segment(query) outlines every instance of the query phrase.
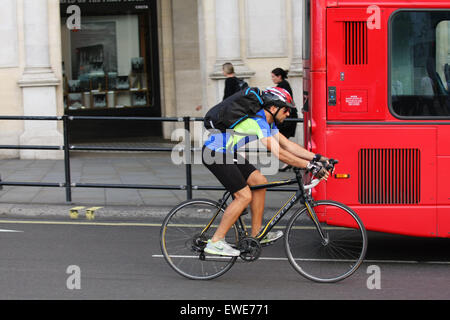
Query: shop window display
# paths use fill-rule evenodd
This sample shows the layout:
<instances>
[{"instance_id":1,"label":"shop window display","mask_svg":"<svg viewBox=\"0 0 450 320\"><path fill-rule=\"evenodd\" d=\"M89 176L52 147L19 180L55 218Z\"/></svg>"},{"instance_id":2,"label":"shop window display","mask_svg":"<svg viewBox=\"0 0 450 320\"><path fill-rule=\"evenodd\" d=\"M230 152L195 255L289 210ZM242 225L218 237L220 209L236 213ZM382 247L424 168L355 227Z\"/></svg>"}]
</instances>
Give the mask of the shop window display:
<instances>
[{"instance_id":1,"label":"shop window display","mask_svg":"<svg viewBox=\"0 0 450 320\"><path fill-rule=\"evenodd\" d=\"M134 108L150 107L149 88L147 70L147 59L145 52L147 45L145 38L140 35L139 16L130 14L121 16L89 16L82 19L81 30L69 30L62 24L62 31L64 94L65 110L102 109Z\"/></svg>"}]
</instances>

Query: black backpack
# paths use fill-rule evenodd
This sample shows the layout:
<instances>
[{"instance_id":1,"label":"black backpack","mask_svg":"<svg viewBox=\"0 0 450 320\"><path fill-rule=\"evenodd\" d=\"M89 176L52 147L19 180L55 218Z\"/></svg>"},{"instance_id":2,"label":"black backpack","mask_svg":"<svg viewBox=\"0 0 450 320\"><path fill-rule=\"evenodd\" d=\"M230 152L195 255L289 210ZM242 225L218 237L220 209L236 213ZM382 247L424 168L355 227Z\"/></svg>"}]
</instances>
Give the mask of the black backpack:
<instances>
[{"instance_id":1,"label":"black backpack","mask_svg":"<svg viewBox=\"0 0 450 320\"><path fill-rule=\"evenodd\" d=\"M237 78L238 82L238 87L239 85L240 90L244 90L248 88L249 86L247 82L245 80Z\"/></svg>"},{"instance_id":2,"label":"black backpack","mask_svg":"<svg viewBox=\"0 0 450 320\"><path fill-rule=\"evenodd\" d=\"M207 130L217 130L224 132L228 129L232 129L239 123L249 117L255 116L258 111L260 111L263 106L263 100L261 96L262 94L260 90L256 88L247 88L246 90L240 91L227 98L210 109L206 114L204 120L204 125Z\"/></svg>"}]
</instances>

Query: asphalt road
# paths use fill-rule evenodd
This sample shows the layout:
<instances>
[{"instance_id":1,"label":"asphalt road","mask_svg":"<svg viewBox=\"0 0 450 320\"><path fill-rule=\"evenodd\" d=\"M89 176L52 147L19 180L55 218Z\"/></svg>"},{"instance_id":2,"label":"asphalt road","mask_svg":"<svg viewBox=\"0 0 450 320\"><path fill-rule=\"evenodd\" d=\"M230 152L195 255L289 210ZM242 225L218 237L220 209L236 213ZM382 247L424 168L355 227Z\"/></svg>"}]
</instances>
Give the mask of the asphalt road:
<instances>
[{"instance_id":1,"label":"asphalt road","mask_svg":"<svg viewBox=\"0 0 450 320\"><path fill-rule=\"evenodd\" d=\"M196 281L185 279L174 272L160 256L159 239L160 221L150 219L109 221L105 219L88 222L65 219L55 220L24 220L4 218L0 221L0 299L59 299L66 300L77 299L196 300L281 300L324 299L377 299L450 299L450 239L415 238L375 233L369 233L369 246L365 262L353 276L337 284L317 284L301 277L286 260L282 241L263 249L262 258L252 263L237 262L230 271L218 279L207 281ZM374 265L380 269L379 288L369 289L373 270Z\"/></svg>"}]
</instances>

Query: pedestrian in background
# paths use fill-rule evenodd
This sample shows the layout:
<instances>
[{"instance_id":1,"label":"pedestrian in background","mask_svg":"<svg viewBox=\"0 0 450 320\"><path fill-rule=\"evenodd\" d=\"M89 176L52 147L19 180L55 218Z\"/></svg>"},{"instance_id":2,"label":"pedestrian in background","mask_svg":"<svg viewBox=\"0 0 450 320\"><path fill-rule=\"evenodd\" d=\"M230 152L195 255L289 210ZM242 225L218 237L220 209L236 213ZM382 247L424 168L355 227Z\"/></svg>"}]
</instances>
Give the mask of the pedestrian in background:
<instances>
[{"instance_id":1,"label":"pedestrian in background","mask_svg":"<svg viewBox=\"0 0 450 320\"><path fill-rule=\"evenodd\" d=\"M281 68L276 68L272 70L271 75L273 83L278 87L282 88L288 91L293 98L293 93L291 87L289 83L286 79L288 78L288 71ZM295 136L297 122L284 122L279 128L280 133L284 135L288 139L291 137ZM297 109L293 109L288 118L298 118ZM289 165L285 165L279 170L283 172L291 168Z\"/></svg>"},{"instance_id":2,"label":"pedestrian in background","mask_svg":"<svg viewBox=\"0 0 450 320\"><path fill-rule=\"evenodd\" d=\"M234 68L232 63L228 62L222 65L223 73L226 78L225 82L225 86L223 100L224 100L235 93L249 86L248 85L244 80L243 80L236 77L235 74Z\"/></svg>"}]
</instances>

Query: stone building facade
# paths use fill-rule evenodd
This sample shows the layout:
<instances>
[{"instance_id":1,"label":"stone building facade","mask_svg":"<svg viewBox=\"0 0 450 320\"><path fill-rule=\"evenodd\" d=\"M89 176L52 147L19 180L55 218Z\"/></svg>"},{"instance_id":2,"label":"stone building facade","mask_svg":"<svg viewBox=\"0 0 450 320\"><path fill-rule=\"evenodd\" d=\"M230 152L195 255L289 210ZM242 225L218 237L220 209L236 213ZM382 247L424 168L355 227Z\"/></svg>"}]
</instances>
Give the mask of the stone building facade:
<instances>
[{"instance_id":1,"label":"stone building facade","mask_svg":"<svg viewBox=\"0 0 450 320\"><path fill-rule=\"evenodd\" d=\"M107 0L0 0L0 37L2 44L0 55L0 100L0 115L50 116L73 115L147 116L177 117L188 116L203 116L209 108L222 99L225 82L221 67L224 62L233 62L238 77L243 78L252 86L263 88L273 85L269 72L277 66L289 70L289 78L297 104L301 105L302 89L302 0ZM24 121L0 120L0 145L62 145L62 123L57 121ZM61 151L23 150L0 150L0 158L32 158L45 159L62 157ZM136 136L149 134L170 139L171 132L179 124L165 123L147 131L145 127L130 134ZM82 138L100 139L107 130L96 124L89 127L73 126L71 130L86 132ZM118 125L115 131L116 136L127 135L127 126L120 130ZM297 139L301 141L301 130L297 130ZM195 128L202 125L196 122Z\"/></svg>"}]
</instances>

